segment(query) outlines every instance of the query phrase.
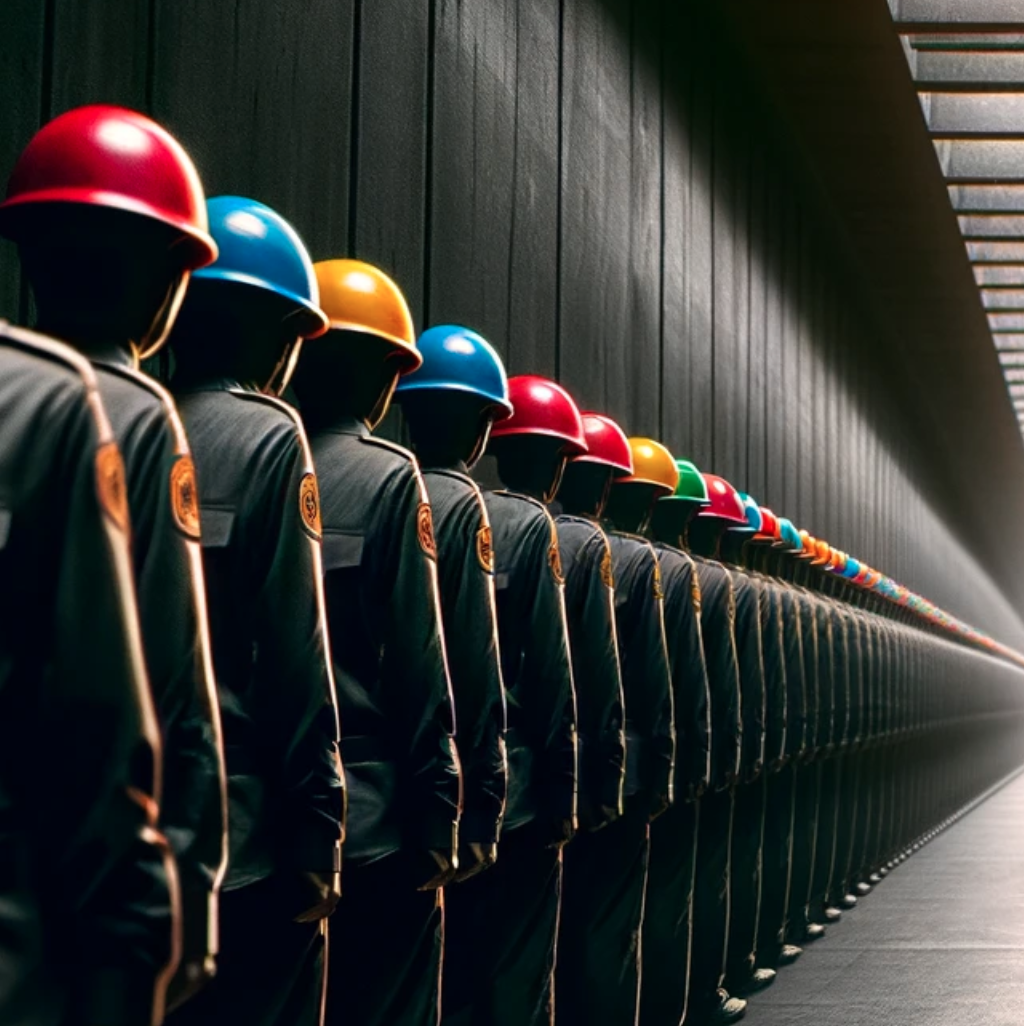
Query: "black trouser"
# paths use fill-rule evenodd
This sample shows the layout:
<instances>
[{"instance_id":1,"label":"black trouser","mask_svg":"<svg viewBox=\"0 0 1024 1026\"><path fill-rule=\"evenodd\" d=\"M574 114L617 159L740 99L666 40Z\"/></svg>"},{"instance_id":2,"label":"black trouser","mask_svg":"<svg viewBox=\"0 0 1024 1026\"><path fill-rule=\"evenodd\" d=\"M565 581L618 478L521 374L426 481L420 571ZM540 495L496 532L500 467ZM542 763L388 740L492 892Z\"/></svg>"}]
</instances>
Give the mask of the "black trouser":
<instances>
[{"instance_id":1,"label":"black trouser","mask_svg":"<svg viewBox=\"0 0 1024 1026\"><path fill-rule=\"evenodd\" d=\"M779 771L768 775L763 851L762 894L759 918L756 959L758 966L773 968L777 966L785 938L790 887L796 804L796 770L792 764L788 764Z\"/></svg>"},{"instance_id":2,"label":"black trouser","mask_svg":"<svg viewBox=\"0 0 1024 1026\"><path fill-rule=\"evenodd\" d=\"M344 896L332 924L326 1026L435 1026L438 1018L439 982L444 927L442 898L438 891L418 891L411 867L400 853L367 865L345 865L343 880ZM246 1020L231 1018L225 1021L242 1025Z\"/></svg>"},{"instance_id":3,"label":"black trouser","mask_svg":"<svg viewBox=\"0 0 1024 1026\"><path fill-rule=\"evenodd\" d=\"M838 820L839 790L841 777L838 757L833 753L817 764L818 778L818 811L814 863L809 899L810 917L812 921L820 921L825 907L836 853L836 836Z\"/></svg>"},{"instance_id":4,"label":"black trouser","mask_svg":"<svg viewBox=\"0 0 1024 1026\"><path fill-rule=\"evenodd\" d=\"M229 1022L249 1026L318 1026L323 1016L327 923L298 924L292 920L308 903L309 894L300 887L298 880L278 874L272 877L239 889L222 892L220 900L220 949L216 976L205 989L169 1016L167 1022L176 1026L223 1026Z\"/></svg>"},{"instance_id":5,"label":"black trouser","mask_svg":"<svg viewBox=\"0 0 1024 1026\"><path fill-rule=\"evenodd\" d=\"M694 903L690 985L687 1023L700 1022L714 1002L716 991L722 985L728 936L730 889L729 885L731 836L733 818L734 790L708 792L702 799L698 839Z\"/></svg>"},{"instance_id":6,"label":"black trouser","mask_svg":"<svg viewBox=\"0 0 1024 1026\"><path fill-rule=\"evenodd\" d=\"M503 834L496 865L476 877L448 888L445 896L447 920L443 998L443 1021L446 1026L538 1026L550 1023L553 1012L553 983L562 873L562 852L544 845L546 840L531 824Z\"/></svg>"},{"instance_id":7,"label":"black trouser","mask_svg":"<svg viewBox=\"0 0 1024 1026\"><path fill-rule=\"evenodd\" d=\"M857 833L861 819L861 806L867 798L862 791L863 784L862 757L860 753L850 750L841 756L840 808L838 821L835 864L829 891L829 900L834 903L839 902L849 893L856 882L856 867Z\"/></svg>"},{"instance_id":8,"label":"black trouser","mask_svg":"<svg viewBox=\"0 0 1024 1026\"><path fill-rule=\"evenodd\" d=\"M873 869L873 854L872 845L874 825L878 816L878 806L881 799L880 792L880 750L873 744L858 753L859 770L858 801L855 829L853 862L851 877L854 883L865 882Z\"/></svg>"},{"instance_id":9,"label":"black trouser","mask_svg":"<svg viewBox=\"0 0 1024 1026\"><path fill-rule=\"evenodd\" d=\"M741 992L749 981L754 969L762 886L762 850L764 835L767 786L765 775L761 774L755 781L737 787L732 835L730 879L730 917L725 986L731 992Z\"/></svg>"},{"instance_id":10,"label":"black trouser","mask_svg":"<svg viewBox=\"0 0 1024 1026\"><path fill-rule=\"evenodd\" d=\"M643 795L629 797L623 817L598 832L579 834L563 852L562 902L555 977L557 1019L563 1023L600 1023L604 1026L635 1026L640 988L640 942L648 864L649 833L648 810L650 803Z\"/></svg>"},{"instance_id":11,"label":"black trouser","mask_svg":"<svg viewBox=\"0 0 1024 1026\"><path fill-rule=\"evenodd\" d=\"M788 940L798 944L803 940L810 920L808 906L815 856L815 845L818 815L818 774L816 765L804 763L796 767L796 791L791 882L787 913L788 925Z\"/></svg>"},{"instance_id":12,"label":"black trouser","mask_svg":"<svg viewBox=\"0 0 1024 1026\"><path fill-rule=\"evenodd\" d=\"M702 802L677 803L651 825L651 847L642 938L642 978L639 1025L644 1026L680 1026L686 1009L690 969L695 871ZM599 1016L585 1021L593 1023L605 1021Z\"/></svg>"}]
</instances>

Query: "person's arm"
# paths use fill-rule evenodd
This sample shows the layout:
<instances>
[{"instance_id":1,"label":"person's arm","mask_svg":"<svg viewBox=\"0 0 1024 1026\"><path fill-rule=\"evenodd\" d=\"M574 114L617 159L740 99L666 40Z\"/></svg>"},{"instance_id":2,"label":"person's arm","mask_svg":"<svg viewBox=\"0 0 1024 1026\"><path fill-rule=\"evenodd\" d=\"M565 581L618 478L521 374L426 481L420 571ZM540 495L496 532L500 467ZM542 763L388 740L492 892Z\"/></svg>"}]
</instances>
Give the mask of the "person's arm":
<instances>
[{"instance_id":1,"label":"person's arm","mask_svg":"<svg viewBox=\"0 0 1024 1026\"><path fill-rule=\"evenodd\" d=\"M428 883L437 886L455 866L453 857L458 845L458 824L461 801L461 774L454 736L454 711L441 626L436 561L431 511L419 472L410 461L392 472L374 521L368 577L375 592L374 605L379 611L378 633L382 640L381 679L388 715L397 728L393 741L402 763L402 780L408 796L405 802L407 835L411 849L438 862L439 872Z\"/></svg>"},{"instance_id":2,"label":"person's arm","mask_svg":"<svg viewBox=\"0 0 1024 1026\"><path fill-rule=\"evenodd\" d=\"M765 742L765 686L762 647L759 585L755 580L741 573L731 573L736 599L736 616L735 627L742 700L743 732L741 771L741 780L751 782L759 775L763 766Z\"/></svg>"},{"instance_id":3,"label":"person's arm","mask_svg":"<svg viewBox=\"0 0 1024 1026\"><path fill-rule=\"evenodd\" d=\"M258 476L247 490L242 511L246 549L242 555L247 571L254 658L249 710L279 803L278 840L280 864L310 877L309 909L295 909L296 913L330 912L336 899L345 817L344 780L340 764L338 713L330 655L322 581L319 492L299 426L283 422L267 433ZM322 886L330 893L317 896Z\"/></svg>"},{"instance_id":4,"label":"person's arm","mask_svg":"<svg viewBox=\"0 0 1024 1026\"><path fill-rule=\"evenodd\" d=\"M765 763L773 769L779 768L783 762L786 750L787 720L787 681L783 650L781 599L779 592L774 583L764 579L757 579L759 584L765 681Z\"/></svg>"},{"instance_id":5,"label":"person's arm","mask_svg":"<svg viewBox=\"0 0 1024 1026\"><path fill-rule=\"evenodd\" d=\"M444 632L458 728L458 743L463 775L463 810L459 828L459 878L463 879L494 861L507 795L507 760L505 748L506 712L497 633L490 529L482 498L473 490L468 490L445 516L435 523Z\"/></svg>"},{"instance_id":6,"label":"person's arm","mask_svg":"<svg viewBox=\"0 0 1024 1026\"><path fill-rule=\"evenodd\" d=\"M786 753L791 761L803 758L806 750L807 713L806 708L807 702L805 668L803 653L803 639L798 596L788 585L780 585L781 613L787 686L786 694L787 738Z\"/></svg>"}]
</instances>

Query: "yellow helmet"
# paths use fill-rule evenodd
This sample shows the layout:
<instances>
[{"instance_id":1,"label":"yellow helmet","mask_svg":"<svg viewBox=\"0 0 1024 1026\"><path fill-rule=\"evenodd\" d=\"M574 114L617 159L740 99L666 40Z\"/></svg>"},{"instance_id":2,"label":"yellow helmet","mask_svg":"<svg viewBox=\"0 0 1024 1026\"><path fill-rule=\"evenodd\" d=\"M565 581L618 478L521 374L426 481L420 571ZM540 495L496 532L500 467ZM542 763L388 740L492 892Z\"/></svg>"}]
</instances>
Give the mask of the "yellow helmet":
<instances>
[{"instance_id":1,"label":"yellow helmet","mask_svg":"<svg viewBox=\"0 0 1024 1026\"><path fill-rule=\"evenodd\" d=\"M632 456L634 469L632 474L618 477L615 484L632 483L644 483L658 486L663 489L670 495L674 493L679 480L679 471L672 455L664 445L652 439L640 437L630 437L628 441Z\"/></svg>"},{"instance_id":2,"label":"yellow helmet","mask_svg":"<svg viewBox=\"0 0 1024 1026\"><path fill-rule=\"evenodd\" d=\"M379 268L361 261L348 259L334 259L315 263L314 268L319 286L320 306L328 317L331 329L368 334L391 344L395 355L402 363L402 373L410 373L424 362L415 345L416 336L412 318L405 297L395 282Z\"/></svg>"}]
</instances>

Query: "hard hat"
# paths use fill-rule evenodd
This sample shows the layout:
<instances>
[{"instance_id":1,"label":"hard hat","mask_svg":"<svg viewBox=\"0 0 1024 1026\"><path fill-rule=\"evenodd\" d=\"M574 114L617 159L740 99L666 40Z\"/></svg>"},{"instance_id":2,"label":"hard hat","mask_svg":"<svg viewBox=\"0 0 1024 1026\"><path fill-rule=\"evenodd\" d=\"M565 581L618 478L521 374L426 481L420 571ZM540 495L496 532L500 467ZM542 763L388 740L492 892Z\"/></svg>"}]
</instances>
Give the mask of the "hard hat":
<instances>
[{"instance_id":1,"label":"hard hat","mask_svg":"<svg viewBox=\"0 0 1024 1026\"><path fill-rule=\"evenodd\" d=\"M532 375L521 375L509 378L509 399L513 408L512 416L496 426L491 435L492 439L515 436L544 436L562 440L569 456L587 453L582 419L576 403L564 388L550 379Z\"/></svg>"},{"instance_id":2,"label":"hard hat","mask_svg":"<svg viewBox=\"0 0 1024 1026\"><path fill-rule=\"evenodd\" d=\"M632 456L633 471L631 475L618 478L616 483L636 483L654 485L664 492L666 497L673 495L679 482L679 472L674 459L666 447L653 439L642 437L630 437L628 441Z\"/></svg>"},{"instance_id":3,"label":"hard hat","mask_svg":"<svg viewBox=\"0 0 1024 1026\"><path fill-rule=\"evenodd\" d=\"M416 345L423 362L419 369L403 377L397 387L397 393L404 394L419 391L456 392L479 397L483 403L496 411L495 421L505 420L512 415L507 376L502 360L488 341L475 331L455 325L440 325L429 328L420 337Z\"/></svg>"},{"instance_id":4,"label":"hard hat","mask_svg":"<svg viewBox=\"0 0 1024 1026\"><path fill-rule=\"evenodd\" d=\"M850 580L852 580L860 575L863 566L857 560L847 557L845 565L841 572L844 577Z\"/></svg>"},{"instance_id":5,"label":"hard hat","mask_svg":"<svg viewBox=\"0 0 1024 1026\"><path fill-rule=\"evenodd\" d=\"M803 548L803 541L800 534L793 523L787 518L779 518L780 538L779 536L778 547L797 552L800 552Z\"/></svg>"},{"instance_id":6,"label":"hard hat","mask_svg":"<svg viewBox=\"0 0 1024 1026\"><path fill-rule=\"evenodd\" d=\"M738 496L743 506L748 525L756 533L761 532L763 525L763 519L759 505L748 493L738 492Z\"/></svg>"},{"instance_id":7,"label":"hard hat","mask_svg":"<svg viewBox=\"0 0 1024 1026\"><path fill-rule=\"evenodd\" d=\"M829 544L823 540L816 539L814 550L815 554L811 561L811 565L818 566L827 566L831 557Z\"/></svg>"},{"instance_id":8,"label":"hard hat","mask_svg":"<svg viewBox=\"0 0 1024 1026\"><path fill-rule=\"evenodd\" d=\"M706 485L710 504L698 512L698 518L717 519L735 527L748 528L748 522L744 507L735 488L728 482L716 475L705 473L703 477Z\"/></svg>"},{"instance_id":9,"label":"hard hat","mask_svg":"<svg viewBox=\"0 0 1024 1026\"><path fill-rule=\"evenodd\" d=\"M355 332L372 336L391 344L394 356L401 363L401 373L411 373L424 362L415 345L415 331L407 302L397 284L379 268L361 261L348 259L335 259L315 263L314 270L318 281L321 307L328 317L330 329Z\"/></svg>"},{"instance_id":10,"label":"hard hat","mask_svg":"<svg viewBox=\"0 0 1024 1026\"><path fill-rule=\"evenodd\" d=\"M677 500L683 500L703 507L709 505L709 501L706 483L702 474L692 462L676 458L675 465L679 475L676 487L672 495L667 497L662 501Z\"/></svg>"},{"instance_id":11,"label":"hard hat","mask_svg":"<svg viewBox=\"0 0 1024 1026\"><path fill-rule=\"evenodd\" d=\"M830 558L826 568L828 571L839 574L845 566L846 556L838 550L830 546Z\"/></svg>"},{"instance_id":12,"label":"hard hat","mask_svg":"<svg viewBox=\"0 0 1024 1026\"><path fill-rule=\"evenodd\" d=\"M37 132L20 156L9 179L6 198L0 206L0 233L17 240L32 233L32 215L42 208L64 204L115 210L167 226L179 236L169 252L183 270L194 270L215 261L218 248L208 232L204 192L197 171L184 149L166 130L142 114L116 106L92 105L76 108L52 120Z\"/></svg>"},{"instance_id":13,"label":"hard hat","mask_svg":"<svg viewBox=\"0 0 1024 1026\"><path fill-rule=\"evenodd\" d=\"M593 463L608 467L627 475L634 472L633 457L629 440L620 426L609 417L589 411L585 411L581 414L587 453L574 458L575 463Z\"/></svg>"},{"instance_id":14,"label":"hard hat","mask_svg":"<svg viewBox=\"0 0 1024 1026\"><path fill-rule=\"evenodd\" d=\"M755 536L756 540L776 542L781 538L781 529L779 519L769 507L761 506L759 508L762 520L762 526Z\"/></svg>"},{"instance_id":15,"label":"hard hat","mask_svg":"<svg viewBox=\"0 0 1024 1026\"><path fill-rule=\"evenodd\" d=\"M327 317L318 305L319 291L311 259L302 241L292 226L272 209L257 201L235 196L220 196L207 201L210 230L219 249L219 256L215 263L195 272L196 280L228 283L279 296L291 309L289 315L300 337L313 337L323 334L328 328Z\"/></svg>"}]
</instances>

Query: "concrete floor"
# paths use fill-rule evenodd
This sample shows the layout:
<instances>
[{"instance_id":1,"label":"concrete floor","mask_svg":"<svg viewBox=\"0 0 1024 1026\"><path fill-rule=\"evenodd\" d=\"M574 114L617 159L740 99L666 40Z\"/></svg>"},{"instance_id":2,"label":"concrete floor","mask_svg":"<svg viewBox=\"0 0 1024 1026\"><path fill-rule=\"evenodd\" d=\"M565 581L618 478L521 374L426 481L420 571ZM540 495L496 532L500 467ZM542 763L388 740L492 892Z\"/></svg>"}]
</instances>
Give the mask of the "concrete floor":
<instances>
[{"instance_id":1,"label":"concrete floor","mask_svg":"<svg viewBox=\"0 0 1024 1026\"><path fill-rule=\"evenodd\" d=\"M1024 777L1017 778L897 868L816 944L809 945L799 963L782 970L773 988L753 998L745 1021L752 1026L1024 1026Z\"/></svg>"}]
</instances>

